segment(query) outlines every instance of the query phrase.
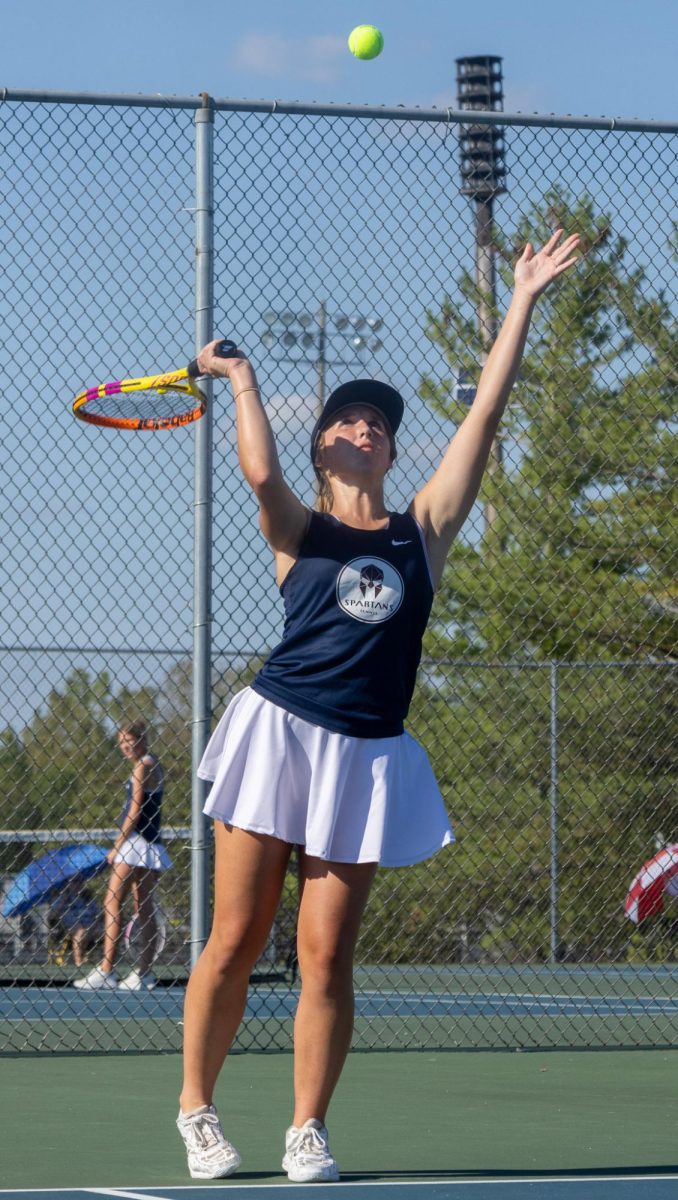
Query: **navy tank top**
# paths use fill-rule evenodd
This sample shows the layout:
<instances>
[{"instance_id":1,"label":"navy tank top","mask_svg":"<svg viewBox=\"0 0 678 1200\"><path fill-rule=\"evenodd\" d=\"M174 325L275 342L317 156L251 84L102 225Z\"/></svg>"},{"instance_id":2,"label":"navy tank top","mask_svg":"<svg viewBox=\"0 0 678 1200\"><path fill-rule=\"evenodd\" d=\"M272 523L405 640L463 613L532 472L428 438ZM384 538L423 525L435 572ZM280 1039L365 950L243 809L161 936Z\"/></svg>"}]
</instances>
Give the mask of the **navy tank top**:
<instances>
[{"instance_id":1,"label":"navy tank top","mask_svg":"<svg viewBox=\"0 0 678 1200\"><path fill-rule=\"evenodd\" d=\"M387 528L365 531L351 528L332 516L314 511L297 559L280 588L286 610L283 637L253 681L252 690L286 710L328 730L358 737L388 737L401 735L415 684L423 634L430 614L433 588L421 529L411 514L391 514Z\"/></svg>"},{"instance_id":2,"label":"navy tank top","mask_svg":"<svg viewBox=\"0 0 678 1200\"><path fill-rule=\"evenodd\" d=\"M150 843L155 843L161 841L161 808L164 790L164 779L154 791L144 791L141 807L134 832L142 836ZM133 794L133 782L131 776L125 783L125 803L121 814L119 823L121 827L130 810ZM160 766L155 759L155 767Z\"/></svg>"}]
</instances>

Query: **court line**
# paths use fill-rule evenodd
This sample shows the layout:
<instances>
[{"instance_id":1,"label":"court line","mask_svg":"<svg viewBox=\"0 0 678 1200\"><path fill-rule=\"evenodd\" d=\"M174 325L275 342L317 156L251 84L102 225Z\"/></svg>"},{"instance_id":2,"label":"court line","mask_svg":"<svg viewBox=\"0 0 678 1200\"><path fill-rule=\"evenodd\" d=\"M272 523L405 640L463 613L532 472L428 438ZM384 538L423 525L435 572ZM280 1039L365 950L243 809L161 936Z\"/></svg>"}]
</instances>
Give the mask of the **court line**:
<instances>
[{"instance_id":1,"label":"court line","mask_svg":"<svg viewBox=\"0 0 678 1200\"><path fill-rule=\"evenodd\" d=\"M147 1194L133 1191L108 1188L86 1188L87 1192L101 1195L117 1197L123 1200L148 1200ZM157 1200L168 1200L168 1198L158 1197Z\"/></svg>"},{"instance_id":2,"label":"court line","mask_svg":"<svg viewBox=\"0 0 678 1200\"><path fill-rule=\"evenodd\" d=\"M678 1181L678 1174L665 1175L555 1176L541 1176L498 1179L497 1178L459 1179L453 1180L446 1178L431 1180L427 1179L411 1180L370 1180L342 1181L326 1185L332 1188L332 1195L336 1190L359 1187L412 1187L423 1188L435 1186L516 1185L535 1183L564 1183L577 1184L585 1182L625 1182ZM269 1184L247 1184L225 1183L221 1186L231 1192L235 1189L244 1191L277 1189L283 1186L289 1190L290 1184L281 1179L281 1183ZM147 1200L147 1193L157 1189L150 1187L145 1189L146 1195L129 1192L108 1192L104 1193L122 1196L139 1196L139 1200ZM187 1190L191 1191L196 1190L195 1185L180 1185L157 1190L174 1192ZM105 1189L85 1189L102 1193ZM303 1189L308 1185L292 1185ZM159 1196L156 1200L170 1200Z\"/></svg>"},{"instance_id":3,"label":"court line","mask_svg":"<svg viewBox=\"0 0 678 1200\"><path fill-rule=\"evenodd\" d=\"M339 1181L330 1185L334 1195L338 1190L359 1187L413 1187L424 1188L434 1186L516 1185L538 1183L563 1183L575 1184L594 1182L651 1182L678 1181L678 1174L622 1175L537 1176L502 1178L456 1179L384 1180ZM140 1190L87 1187L73 1187L30 1189L0 1189L0 1194L43 1195L80 1192L119 1197L128 1200L148 1200L149 1193L153 1193L154 1200L171 1200L157 1193L197 1191L201 1184L162 1186L149 1185ZM234 1190L247 1191L279 1189L283 1186L290 1187L282 1182L271 1184L242 1184L231 1182L220 1185L230 1193Z\"/></svg>"},{"instance_id":4,"label":"court line","mask_svg":"<svg viewBox=\"0 0 678 1200\"><path fill-rule=\"evenodd\" d=\"M540 1183L556 1183L575 1184L593 1182L627 1182L678 1181L678 1174L658 1176L654 1175L624 1176L617 1175L605 1176L554 1176L496 1179L497 1178L451 1180L447 1178L431 1180L427 1179L413 1180L378 1180L340 1181L330 1184L333 1196L336 1190L355 1188L378 1188L413 1187L421 1189L444 1186L486 1186L491 1184L501 1186ZM273 1190L282 1187L291 1188L289 1183L282 1179L279 1183L269 1184L250 1184L224 1183L222 1187L230 1193L235 1189L245 1192L256 1190ZM138 1193L119 1191L115 1192L102 1189L88 1189L86 1190L122 1197L134 1197L134 1200L148 1200L148 1192L153 1191L155 1200L170 1200L170 1197L155 1197L155 1188L148 1188L145 1195ZM167 1189L158 1190L173 1193L177 1191L196 1190L194 1185L181 1185ZM306 1185L291 1185L293 1187L305 1188Z\"/></svg>"},{"instance_id":5,"label":"court line","mask_svg":"<svg viewBox=\"0 0 678 1200\"><path fill-rule=\"evenodd\" d=\"M622 1008L660 1006L669 1008L678 1004L678 996L674 994L642 997L635 995L611 995L595 993L581 993L509 992L503 991L481 992L440 991L414 992L401 992L393 990L370 990L357 990L356 998L374 1001L398 1002L413 1006L430 1003L460 1003L486 1005L501 1001L518 1001L537 1004L560 1003L564 1006L598 1004ZM254 992L247 1002L258 1010L271 1007L274 1002L298 1000L299 991L281 991L262 996ZM70 1008L70 1001L77 998L72 996L70 987L22 988L4 988L0 982L0 995L16 990L25 993L38 991L42 997L48 997L45 1007L50 1006L54 992L66 998ZM173 987L158 992L151 1003L157 1008L163 1009L162 999L166 999L168 1009L185 990ZM121 1006L120 1010L123 1015L129 1011ZM104 996L109 1002L112 997Z\"/></svg>"},{"instance_id":6,"label":"court line","mask_svg":"<svg viewBox=\"0 0 678 1200\"><path fill-rule=\"evenodd\" d=\"M439 1009L438 1016L445 1016L449 1010L479 1010L482 1015L493 1015L496 1009L521 1010L528 1015L561 1015L567 1017L584 1015L617 1016L673 1016L678 1010L678 998L671 996L631 997L552 993L446 993L442 992L414 993L380 992L358 992L357 1001L357 1015L361 1017L384 1016L383 1009L391 1006L399 1011L386 1015L426 1015L427 1006ZM51 996L46 996L43 990L37 1015L33 1001L29 1006L33 1011L17 1016L5 1016L5 1020L12 1022L41 1019L78 1020L89 1021L102 1019L103 1011L69 1015L72 1003L55 1005ZM263 1013L275 1015L278 1007L285 1009L285 1015L291 1015L291 1000L298 1000L296 993L250 1000L246 1019L260 1018ZM176 996L166 995L166 1004L155 1002L134 1015L145 1018L177 1020ZM112 1014L107 1004L105 1016L124 1018L130 1011L122 1006ZM373 1006L373 1012L360 1012L364 1004Z\"/></svg>"},{"instance_id":7,"label":"court line","mask_svg":"<svg viewBox=\"0 0 678 1200\"><path fill-rule=\"evenodd\" d=\"M543 1175L514 1178L481 1180L439 1180L341 1180L337 1183L328 1183L333 1195L338 1188L398 1188L467 1187L471 1184L481 1184L496 1183L500 1187L513 1183L626 1183L645 1183L655 1180L678 1180L678 1175ZM285 1187L289 1190L289 1184L281 1180L281 1183L224 1183L223 1187L231 1192L235 1188L242 1192L256 1190L260 1193L267 1189ZM171 1192L193 1192L194 1188L189 1183L170 1188L162 1188ZM305 1189L308 1184L300 1183L291 1186ZM146 1192L155 1192L155 1188L146 1188ZM163 1200L161 1195L154 1200Z\"/></svg>"}]
</instances>

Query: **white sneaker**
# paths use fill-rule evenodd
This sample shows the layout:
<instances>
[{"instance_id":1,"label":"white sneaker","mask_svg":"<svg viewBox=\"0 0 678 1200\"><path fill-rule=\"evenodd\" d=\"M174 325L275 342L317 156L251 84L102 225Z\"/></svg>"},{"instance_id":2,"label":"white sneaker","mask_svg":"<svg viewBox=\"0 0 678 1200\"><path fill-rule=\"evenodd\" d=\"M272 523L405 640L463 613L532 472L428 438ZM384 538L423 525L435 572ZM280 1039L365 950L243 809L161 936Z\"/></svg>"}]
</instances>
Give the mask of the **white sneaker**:
<instances>
[{"instance_id":1,"label":"white sneaker","mask_svg":"<svg viewBox=\"0 0 678 1200\"><path fill-rule=\"evenodd\" d=\"M310 1118L300 1127L291 1126L286 1133L286 1152L281 1164L291 1181L296 1183L315 1182L335 1182L339 1180L339 1168L329 1149L327 1130L320 1120Z\"/></svg>"},{"instance_id":2,"label":"white sneaker","mask_svg":"<svg viewBox=\"0 0 678 1200\"><path fill-rule=\"evenodd\" d=\"M176 1123L187 1150L189 1171L192 1178L207 1179L224 1178L234 1173L241 1163L241 1157L233 1146L225 1137L215 1107L206 1105L189 1114L185 1115L180 1112Z\"/></svg>"},{"instance_id":3,"label":"white sneaker","mask_svg":"<svg viewBox=\"0 0 678 1200\"><path fill-rule=\"evenodd\" d=\"M157 977L150 971L140 975L136 970L132 970L127 977L118 983L118 990L140 991L147 990L151 990L157 986Z\"/></svg>"},{"instance_id":4,"label":"white sneaker","mask_svg":"<svg viewBox=\"0 0 678 1200\"><path fill-rule=\"evenodd\" d=\"M86 976L73 982L73 987L83 990L89 990L116 989L118 985L118 977L116 971L104 972L98 965Z\"/></svg>"}]
</instances>

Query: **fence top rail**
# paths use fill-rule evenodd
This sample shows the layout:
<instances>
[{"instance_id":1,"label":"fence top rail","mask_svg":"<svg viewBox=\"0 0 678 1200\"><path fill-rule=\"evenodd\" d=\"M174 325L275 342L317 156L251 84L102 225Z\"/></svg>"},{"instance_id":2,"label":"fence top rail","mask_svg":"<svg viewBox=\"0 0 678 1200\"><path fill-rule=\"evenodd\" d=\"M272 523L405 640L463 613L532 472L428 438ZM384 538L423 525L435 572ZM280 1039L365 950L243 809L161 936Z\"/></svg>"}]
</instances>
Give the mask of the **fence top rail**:
<instances>
[{"instance_id":1,"label":"fence top rail","mask_svg":"<svg viewBox=\"0 0 678 1200\"><path fill-rule=\"evenodd\" d=\"M421 661L422 665L441 665L467 667L548 670L553 667L574 668L673 668L678 667L678 659L650 657L626 660L583 660L549 659L538 661L530 661L469 658L457 658L423 655ZM29 654L96 656L106 655L119 656L190 658L192 653L191 648L151 648L144 646L115 646L107 645L95 646L22 644L6 645L0 644L0 654L20 655ZM213 647L211 654L213 662L229 661L235 664L261 657L269 652L269 648L244 647L239 649Z\"/></svg>"},{"instance_id":2,"label":"fence top rail","mask_svg":"<svg viewBox=\"0 0 678 1200\"><path fill-rule=\"evenodd\" d=\"M203 93L194 96L100 93L8 88L0 86L0 102L38 102L58 104L126 107L191 109L196 110L207 108L217 111L257 112L270 115L285 114L365 118L386 121L415 121L453 125L498 125L596 129L611 132L678 133L678 121L602 116L598 117L554 114L491 112L467 110L367 105L292 101L215 98Z\"/></svg>"},{"instance_id":3,"label":"fence top rail","mask_svg":"<svg viewBox=\"0 0 678 1200\"><path fill-rule=\"evenodd\" d=\"M57 843L87 843L99 841L109 842L114 840L119 834L119 828L105 827L99 828L69 830L65 829L32 829L0 830L0 845L20 843L36 843L40 844ZM192 835L190 827L163 827L162 833L163 841L190 841Z\"/></svg>"},{"instance_id":4,"label":"fence top rail","mask_svg":"<svg viewBox=\"0 0 678 1200\"><path fill-rule=\"evenodd\" d=\"M482 669L496 669L546 671L554 669L603 669L634 670L652 668L678 670L678 661L671 659L607 660L567 660L553 659L541 661L512 661L469 659L460 659L422 656L421 663L423 667L466 667Z\"/></svg>"}]
</instances>

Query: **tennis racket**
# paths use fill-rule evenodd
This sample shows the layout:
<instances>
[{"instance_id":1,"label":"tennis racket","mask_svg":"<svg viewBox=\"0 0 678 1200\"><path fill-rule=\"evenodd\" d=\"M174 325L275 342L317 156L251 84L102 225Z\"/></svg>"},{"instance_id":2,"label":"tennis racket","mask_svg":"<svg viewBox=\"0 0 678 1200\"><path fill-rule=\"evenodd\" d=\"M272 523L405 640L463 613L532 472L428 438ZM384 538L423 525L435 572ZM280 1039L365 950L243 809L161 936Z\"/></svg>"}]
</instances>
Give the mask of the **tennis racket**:
<instances>
[{"instance_id":1,"label":"tennis racket","mask_svg":"<svg viewBox=\"0 0 678 1200\"><path fill-rule=\"evenodd\" d=\"M195 358L184 368L162 374L103 383L80 392L73 401L72 410L77 418L90 424L120 429L147 430L172 429L188 424L200 418L206 410L206 397L196 382L200 375ZM228 358L237 354L237 345L232 341L224 338L215 349L216 356Z\"/></svg>"},{"instance_id":2,"label":"tennis racket","mask_svg":"<svg viewBox=\"0 0 678 1200\"><path fill-rule=\"evenodd\" d=\"M139 916L136 912L125 926L122 937L123 948L127 957L134 961L138 959L142 942ZM167 941L167 920L162 909L156 903L154 907L155 923L155 934L153 952L153 961L156 961L164 949Z\"/></svg>"}]
</instances>

